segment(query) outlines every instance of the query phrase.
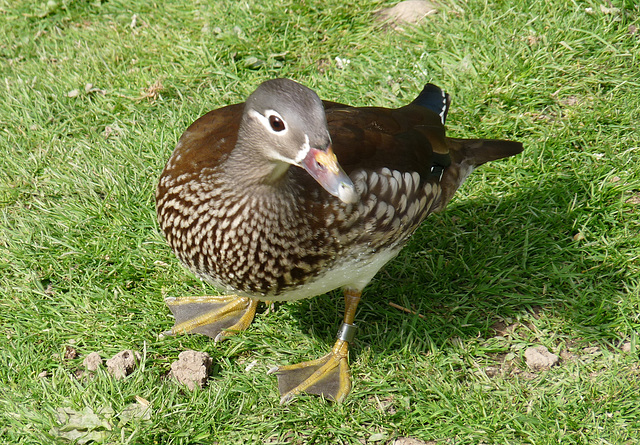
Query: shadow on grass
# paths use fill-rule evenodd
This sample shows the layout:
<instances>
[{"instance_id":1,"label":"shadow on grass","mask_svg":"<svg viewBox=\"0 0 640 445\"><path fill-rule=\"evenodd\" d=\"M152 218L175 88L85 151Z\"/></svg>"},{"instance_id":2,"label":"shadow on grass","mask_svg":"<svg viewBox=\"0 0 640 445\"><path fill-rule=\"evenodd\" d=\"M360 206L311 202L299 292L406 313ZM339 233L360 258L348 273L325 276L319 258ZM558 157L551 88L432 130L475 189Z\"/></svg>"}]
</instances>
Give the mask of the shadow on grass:
<instances>
[{"instance_id":1,"label":"shadow on grass","mask_svg":"<svg viewBox=\"0 0 640 445\"><path fill-rule=\"evenodd\" d=\"M518 190L504 197L471 198L456 202L442 214L429 216L399 256L384 268L365 289L356 320L359 328L354 349L356 354L365 345L378 353L399 348L409 339L417 352L440 349L452 338L469 338L493 336L492 324L507 319L525 318L540 311L550 313L564 320L563 330L583 339L604 340L616 337L615 325L620 316L615 309L616 295L621 292L626 271L607 259L606 246L574 239L581 221L593 217L594 208L572 190L578 189L569 177L538 189ZM335 291L292 306L289 312L299 321L301 332L311 333L330 348L342 318L343 305L341 292ZM390 301L422 315L409 314L389 306Z\"/></svg>"}]
</instances>

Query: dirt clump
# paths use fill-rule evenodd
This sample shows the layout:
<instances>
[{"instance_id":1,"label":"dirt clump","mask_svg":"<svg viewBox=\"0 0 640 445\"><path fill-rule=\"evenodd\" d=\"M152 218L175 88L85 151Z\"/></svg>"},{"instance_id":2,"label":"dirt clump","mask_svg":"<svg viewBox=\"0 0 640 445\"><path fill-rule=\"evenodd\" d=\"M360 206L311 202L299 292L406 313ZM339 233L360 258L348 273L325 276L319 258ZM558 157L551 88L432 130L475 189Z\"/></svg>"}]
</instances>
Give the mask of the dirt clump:
<instances>
[{"instance_id":1,"label":"dirt clump","mask_svg":"<svg viewBox=\"0 0 640 445\"><path fill-rule=\"evenodd\" d=\"M189 350L179 353L178 360L171 364L171 370L169 376L176 379L180 383L185 385L191 390L195 389L196 384L201 388L205 385L208 378L212 362L211 358L207 353Z\"/></svg>"},{"instance_id":2,"label":"dirt clump","mask_svg":"<svg viewBox=\"0 0 640 445\"><path fill-rule=\"evenodd\" d=\"M91 372L95 372L102 364L102 359L97 352L92 352L85 357L82 363L86 370Z\"/></svg>"},{"instance_id":3,"label":"dirt clump","mask_svg":"<svg viewBox=\"0 0 640 445\"><path fill-rule=\"evenodd\" d=\"M526 349L525 352L525 357L527 366L534 371L540 371L547 370L559 363L559 357L555 354L551 353L545 346L539 346Z\"/></svg>"},{"instance_id":4,"label":"dirt clump","mask_svg":"<svg viewBox=\"0 0 640 445\"><path fill-rule=\"evenodd\" d=\"M124 350L117 354L106 362L108 372L116 379L121 379L132 373L140 359L141 359L140 354L131 350Z\"/></svg>"}]
</instances>

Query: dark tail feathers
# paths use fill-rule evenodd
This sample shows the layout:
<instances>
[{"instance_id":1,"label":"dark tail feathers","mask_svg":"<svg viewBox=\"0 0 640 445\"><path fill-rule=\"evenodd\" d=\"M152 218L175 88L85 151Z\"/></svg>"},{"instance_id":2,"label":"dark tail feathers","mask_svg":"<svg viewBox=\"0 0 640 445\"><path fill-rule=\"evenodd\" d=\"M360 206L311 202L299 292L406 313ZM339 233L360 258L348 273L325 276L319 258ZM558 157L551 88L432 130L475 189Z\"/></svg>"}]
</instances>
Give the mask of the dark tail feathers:
<instances>
[{"instance_id":1,"label":"dark tail feathers","mask_svg":"<svg viewBox=\"0 0 640 445\"><path fill-rule=\"evenodd\" d=\"M522 143L514 141L478 139L466 139L448 138L453 147L452 154L457 152L464 159L472 165L478 166L487 162L513 156L523 151L523 147Z\"/></svg>"},{"instance_id":2,"label":"dark tail feathers","mask_svg":"<svg viewBox=\"0 0 640 445\"><path fill-rule=\"evenodd\" d=\"M440 116L442 124L445 125L446 118L450 103L450 97L444 90L433 84L429 83L424 86L422 91L412 103L422 106L436 113Z\"/></svg>"}]
</instances>

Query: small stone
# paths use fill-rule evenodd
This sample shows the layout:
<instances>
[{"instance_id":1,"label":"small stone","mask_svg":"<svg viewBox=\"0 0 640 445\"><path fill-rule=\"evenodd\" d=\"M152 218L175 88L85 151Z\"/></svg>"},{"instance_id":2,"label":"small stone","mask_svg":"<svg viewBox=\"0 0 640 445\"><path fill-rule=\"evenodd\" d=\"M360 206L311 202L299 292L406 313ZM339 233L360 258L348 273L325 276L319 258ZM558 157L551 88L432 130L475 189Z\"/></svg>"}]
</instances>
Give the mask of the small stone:
<instances>
[{"instance_id":1,"label":"small stone","mask_svg":"<svg viewBox=\"0 0 640 445\"><path fill-rule=\"evenodd\" d=\"M132 373L140 357L138 353L135 353L131 350L124 350L113 357L106 362L108 372L116 379L121 379Z\"/></svg>"},{"instance_id":2,"label":"small stone","mask_svg":"<svg viewBox=\"0 0 640 445\"><path fill-rule=\"evenodd\" d=\"M258 362L256 361L258 360L255 360L251 362L245 367L245 372L248 372L256 366Z\"/></svg>"},{"instance_id":3,"label":"small stone","mask_svg":"<svg viewBox=\"0 0 640 445\"><path fill-rule=\"evenodd\" d=\"M97 352L93 352L87 355L83 361L83 366L88 370L86 371L95 372L102 364L102 359Z\"/></svg>"},{"instance_id":4,"label":"small stone","mask_svg":"<svg viewBox=\"0 0 640 445\"><path fill-rule=\"evenodd\" d=\"M77 89L73 89L75 90L72 90L67 93L67 97L71 98L75 98L76 97L80 94L80 91Z\"/></svg>"},{"instance_id":5,"label":"small stone","mask_svg":"<svg viewBox=\"0 0 640 445\"><path fill-rule=\"evenodd\" d=\"M525 352L525 357L527 365L529 368L535 371L539 371L546 370L558 364L559 360L558 356L552 353L544 346L528 348Z\"/></svg>"},{"instance_id":6,"label":"small stone","mask_svg":"<svg viewBox=\"0 0 640 445\"><path fill-rule=\"evenodd\" d=\"M631 352L631 342L624 342L621 348L622 352L627 353Z\"/></svg>"},{"instance_id":7,"label":"small stone","mask_svg":"<svg viewBox=\"0 0 640 445\"><path fill-rule=\"evenodd\" d=\"M48 370L47 372L46 370L41 372L38 375L39 378L45 378L49 376Z\"/></svg>"},{"instance_id":8,"label":"small stone","mask_svg":"<svg viewBox=\"0 0 640 445\"><path fill-rule=\"evenodd\" d=\"M180 383L185 385L191 390L195 389L196 384L201 388L203 388L209 376L209 371L212 363L212 359L207 353L189 350L180 353L176 362L172 363L171 367L170 376L174 378Z\"/></svg>"}]
</instances>

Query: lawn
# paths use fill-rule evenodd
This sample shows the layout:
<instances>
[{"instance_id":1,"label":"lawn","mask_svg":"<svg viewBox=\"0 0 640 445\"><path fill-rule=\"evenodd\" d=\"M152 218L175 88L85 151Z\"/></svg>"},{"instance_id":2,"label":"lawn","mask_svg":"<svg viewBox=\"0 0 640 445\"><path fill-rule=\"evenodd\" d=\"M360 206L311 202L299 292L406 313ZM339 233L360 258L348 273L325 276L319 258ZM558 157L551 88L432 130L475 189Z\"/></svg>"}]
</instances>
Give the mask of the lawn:
<instances>
[{"instance_id":1,"label":"lawn","mask_svg":"<svg viewBox=\"0 0 640 445\"><path fill-rule=\"evenodd\" d=\"M0 442L10 444L72 443L64 438L83 429L98 443L161 444L241 443L392 444L406 437L424 444L633 444L640 438L640 7L633 0L594 1L526 0L521 2L442 0L434 13L414 27L392 28L376 22L374 13L396 1L226 1L54 0L38 2L0 0L0 299ZM444 213L429 216L402 253L367 286L357 315L358 335L350 354L354 389L344 404L331 404L310 395L281 407L275 377L265 374L270 367L320 357L332 346L344 306L339 292L261 309L250 329L218 345L204 336L159 337L174 324L162 297L216 292L183 269L160 234L155 218L154 192L160 172L185 128L206 111L243 100L264 79L287 76L315 89L322 98L362 106L400 106L414 99L424 83L434 82L452 94L447 133L452 136L515 139L526 146L522 155L478 168ZM167 377L172 362L186 349L205 351L213 358L212 375L203 389L188 390ZM91 351L107 359L128 348L141 354L136 370L117 381L103 367L89 374L82 362ZM542 372L527 368L525 350L542 345L560 357L558 365ZM410 308L410 314L388 304Z\"/></svg>"}]
</instances>

